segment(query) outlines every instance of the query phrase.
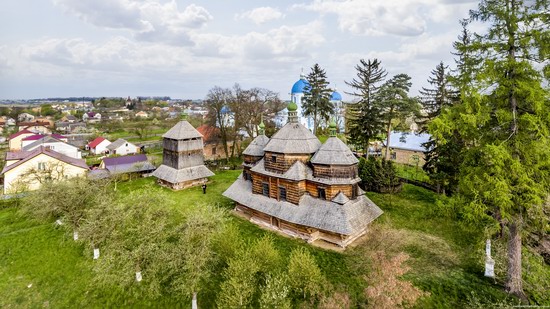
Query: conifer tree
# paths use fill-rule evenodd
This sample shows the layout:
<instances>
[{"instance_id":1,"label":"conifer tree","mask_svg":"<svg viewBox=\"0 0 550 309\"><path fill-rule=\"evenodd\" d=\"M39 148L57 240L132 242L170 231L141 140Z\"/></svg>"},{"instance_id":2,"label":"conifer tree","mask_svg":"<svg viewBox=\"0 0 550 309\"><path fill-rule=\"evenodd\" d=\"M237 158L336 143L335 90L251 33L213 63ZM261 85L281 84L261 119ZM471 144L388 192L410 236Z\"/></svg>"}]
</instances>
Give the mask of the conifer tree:
<instances>
[{"instance_id":1,"label":"conifer tree","mask_svg":"<svg viewBox=\"0 0 550 309\"><path fill-rule=\"evenodd\" d=\"M420 91L421 96L420 101L422 109L418 118L421 132L428 131L428 124L434 119L441 114L443 110L457 103L459 99L459 93L451 83L451 81L447 66L440 62L432 72L432 75L427 79L432 88L423 87ZM456 176L458 172L460 145L460 140L456 137L453 143L449 143L445 145L439 145L432 136L429 141L422 145L427 149L425 156L425 161L423 168L437 187L439 192L453 191L451 190L456 187Z\"/></svg>"},{"instance_id":2,"label":"conifer tree","mask_svg":"<svg viewBox=\"0 0 550 309\"><path fill-rule=\"evenodd\" d=\"M427 79L431 87L429 88L424 87L419 91L421 95L420 99L421 107L421 111L418 123L420 126L420 131L422 132L427 130L427 124L440 115L443 108L452 106L458 99L458 93L450 83L448 71L448 66L445 66L443 62L440 62L435 69L431 71L432 75Z\"/></svg>"},{"instance_id":3,"label":"conifer tree","mask_svg":"<svg viewBox=\"0 0 550 309\"><path fill-rule=\"evenodd\" d=\"M444 144L449 133L457 130L465 142L464 160L460 168L459 193L455 200L463 206L462 216L472 223L485 225L490 232L506 231L508 242L506 291L525 299L522 283L522 234L531 229L548 227L548 219L542 210L549 191L550 176L547 172L550 168L550 120L547 115L550 108L550 95L548 89L542 86L542 68L536 70L532 62L548 61L548 38L550 33L547 13L550 7L549 1L496 0L481 0L477 10L470 11L470 17L464 24L468 26L474 22L488 23L486 32L474 35L471 43L460 47L459 52L473 57L479 64L479 69L473 70L466 64L468 71L473 73L472 83L461 85L462 102L433 122L434 133Z\"/></svg>"},{"instance_id":4,"label":"conifer tree","mask_svg":"<svg viewBox=\"0 0 550 309\"><path fill-rule=\"evenodd\" d=\"M303 115L313 117L314 127L313 133L316 135L319 125L322 121L327 122L330 117L334 112L334 106L332 102L330 102L330 98L332 91L328 86L329 82L327 81L326 72L317 63L311 68L311 72L308 74L307 79L308 83L305 88L302 104Z\"/></svg>"},{"instance_id":5,"label":"conifer tree","mask_svg":"<svg viewBox=\"0 0 550 309\"><path fill-rule=\"evenodd\" d=\"M358 99L357 103L350 105L347 117L348 134L353 142L362 146L365 153L368 153L368 146L370 141L383 131L383 124L380 116L381 112L381 108L376 102L375 97L381 85L386 78L387 72L382 68L381 63L378 59L368 60L361 59L359 64L355 66L357 78L352 79L352 81L345 83L354 89L352 92L345 92Z\"/></svg>"},{"instance_id":6,"label":"conifer tree","mask_svg":"<svg viewBox=\"0 0 550 309\"><path fill-rule=\"evenodd\" d=\"M383 84L376 98L382 109L381 116L385 126L387 136L386 139L386 150L385 159L388 160L390 153L389 149L392 127L394 123L404 122L406 118L418 113L419 104L417 100L409 97L408 93L411 86L410 77L406 74L397 74Z\"/></svg>"}]
</instances>

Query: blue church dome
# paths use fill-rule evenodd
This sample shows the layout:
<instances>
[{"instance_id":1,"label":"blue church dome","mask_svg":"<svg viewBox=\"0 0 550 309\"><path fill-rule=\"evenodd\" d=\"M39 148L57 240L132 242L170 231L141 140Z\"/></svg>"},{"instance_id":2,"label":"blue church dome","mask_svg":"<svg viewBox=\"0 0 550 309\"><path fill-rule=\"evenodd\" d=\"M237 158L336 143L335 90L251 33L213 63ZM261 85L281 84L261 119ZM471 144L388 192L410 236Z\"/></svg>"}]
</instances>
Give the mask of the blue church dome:
<instances>
[{"instance_id":1,"label":"blue church dome","mask_svg":"<svg viewBox=\"0 0 550 309\"><path fill-rule=\"evenodd\" d=\"M336 91L334 91L331 96L331 101L342 101L342 97L341 94Z\"/></svg>"},{"instance_id":2,"label":"blue church dome","mask_svg":"<svg viewBox=\"0 0 550 309\"><path fill-rule=\"evenodd\" d=\"M231 111L227 106L223 106L220 112L223 114L227 114L231 112Z\"/></svg>"},{"instance_id":3,"label":"blue church dome","mask_svg":"<svg viewBox=\"0 0 550 309\"><path fill-rule=\"evenodd\" d=\"M301 73L300 79L296 82L294 84L291 91L291 94L302 93L304 93L305 87L309 85L308 81L306 80L304 75L302 74Z\"/></svg>"}]
</instances>

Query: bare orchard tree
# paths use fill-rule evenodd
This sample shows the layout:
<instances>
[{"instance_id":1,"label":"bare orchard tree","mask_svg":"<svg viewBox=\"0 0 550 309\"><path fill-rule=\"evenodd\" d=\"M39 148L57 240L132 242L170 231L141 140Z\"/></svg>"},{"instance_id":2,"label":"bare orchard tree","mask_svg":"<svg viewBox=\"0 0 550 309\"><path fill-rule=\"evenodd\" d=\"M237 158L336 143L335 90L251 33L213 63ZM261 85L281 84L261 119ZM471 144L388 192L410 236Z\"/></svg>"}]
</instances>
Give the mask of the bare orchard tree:
<instances>
[{"instance_id":1,"label":"bare orchard tree","mask_svg":"<svg viewBox=\"0 0 550 309\"><path fill-rule=\"evenodd\" d=\"M228 141L230 138L233 127L234 120L232 118L232 112L229 107L229 104L234 100L232 90L228 88L223 88L216 86L209 90L205 100L205 105L208 111L207 118L209 125L219 128L222 142L224 148L224 152L227 159L229 156Z\"/></svg>"},{"instance_id":2,"label":"bare orchard tree","mask_svg":"<svg viewBox=\"0 0 550 309\"><path fill-rule=\"evenodd\" d=\"M231 104L232 109L239 111L235 115L236 125L246 131L248 135L252 137L258 135L258 125L260 122L263 115L263 121L268 121L275 117L276 113L285 108L285 103L280 100L278 93L262 88L252 88L248 90L242 89L239 84L235 84L233 88L234 96L235 100Z\"/></svg>"}]
</instances>

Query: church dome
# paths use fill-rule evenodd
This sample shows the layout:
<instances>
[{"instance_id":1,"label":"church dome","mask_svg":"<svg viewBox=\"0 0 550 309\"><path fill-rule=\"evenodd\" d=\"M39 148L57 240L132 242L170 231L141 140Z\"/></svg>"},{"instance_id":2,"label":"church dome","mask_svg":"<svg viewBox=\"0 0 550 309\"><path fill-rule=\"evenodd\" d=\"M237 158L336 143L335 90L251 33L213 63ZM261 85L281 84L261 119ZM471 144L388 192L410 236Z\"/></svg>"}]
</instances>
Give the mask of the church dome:
<instances>
[{"instance_id":1,"label":"church dome","mask_svg":"<svg viewBox=\"0 0 550 309\"><path fill-rule=\"evenodd\" d=\"M305 77L306 76L302 73L300 76L300 79L294 83L293 88L292 86L291 94L304 93L305 91L306 86L310 85L309 84Z\"/></svg>"},{"instance_id":2,"label":"church dome","mask_svg":"<svg viewBox=\"0 0 550 309\"><path fill-rule=\"evenodd\" d=\"M340 93L336 91L334 91L331 96L331 101L342 101L342 97Z\"/></svg>"}]
</instances>

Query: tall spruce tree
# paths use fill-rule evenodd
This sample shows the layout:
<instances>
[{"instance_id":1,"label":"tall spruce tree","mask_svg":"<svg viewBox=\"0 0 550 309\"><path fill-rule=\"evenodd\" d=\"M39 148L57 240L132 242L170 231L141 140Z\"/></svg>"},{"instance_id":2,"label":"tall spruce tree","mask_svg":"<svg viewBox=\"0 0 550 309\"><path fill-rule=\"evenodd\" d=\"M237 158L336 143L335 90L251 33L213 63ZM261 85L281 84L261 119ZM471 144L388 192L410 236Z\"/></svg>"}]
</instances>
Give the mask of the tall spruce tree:
<instances>
[{"instance_id":1,"label":"tall spruce tree","mask_svg":"<svg viewBox=\"0 0 550 309\"><path fill-rule=\"evenodd\" d=\"M424 87L419 91L421 96L420 95L421 111L419 117L417 117L421 132L425 132L427 129L427 124L437 117L445 107L449 107L456 103L459 97L458 92L451 84L449 79L448 66L445 66L443 62L440 62L435 69L431 71L431 75L428 79L428 83L430 84L430 88Z\"/></svg>"},{"instance_id":2,"label":"tall spruce tree","mask_svg":"<svg viewBox=\"0 0 550 309\"><path fill-rule=\"evenodd\" d=\"M406 74L397 74L383 84L376 98L382 109L381 118L383 120L387 135L386 140L386 150L385 159L388 160L390 153L390 138L393 125L402 123L409 117L418 113L419 108L419 104L417 99L409 97L408 93L411 86L411 77Z\"/></svg>"},{"instance_id":3,"label":"tall spruce tree","mask_svg":"<svg viewBox=\"0 0 550 309\"><path fill-rule=\"evenodd\" d=\"M328 86L329 82L327 81L326 72L317 63L311 68L311 72L307 76L308 83L304 90L304 96L302 102L302 107L303 115L313 117L314 127L313 133L316 134L320 123L324 121L327 122L330 117L334 112L334 104L330 100L332 90Z\"/></svg>"},{"instance_id":4,"label":"tall spruce tree","mask_svg":"<svg viewBox=\"0 0 550 309\"><path fill-rule=\"evenodd\" d=\"M474 71L472 83L461 88L462 102L433 122L434 134L444 143L447 133L458 130L466 143L463 163L460 168L459 192L455 199L463 205L462 216L472 223L486 225L491 233L504 230L508 236L507 275L505 286L507 292L525 299L522 283L522 235L530 229L548 227L548 218L544 215L543 206L549 192L550 176L550 119L547 114L550 109L550 96L548 88L542 86L542 68L536 70L532 62L548 61L548 49L549 25L546 19L550 6L548 1L497 0L482 0L477 9L472 11L466 25L476 22L487 23L487 30L483 33L474 35L471 43L460 47L460 52L472 56L479 64L479 69Z\"/></svg>"},{"instance_id":5,"label":"tall spruce tree","mask_svg":"<svg viewBox=\"0 0 550 309\"><path fill-rule=\"evenodd\" d=\"M386 70L382 68L381 63L378 59L368 60L361 59L359 64L355 66L357 78L352 79L352 81L345 83L354 89L352 92L345 92L358 99L357 103L350 105L347 115L347 130L351 140L356 144L361 145L366 154L368 151L369 142L383 131L383 123L381 120L381 107L376 103L375 97L381 85L384 81L387 75Z\"/></svg>"},{"instance_id":6,"label":"tall spruce tree","mask_svg":"<svg viewBox=\"0 0 550 309\"><path fill-rule=\"evenodd\" d=\"M443 110L457 103L459 99L459 93L454 86L452 86L447 66L441 61L432 72L428 80L431 87L429 88L424 87L419 91L421 95L420 100L422 110L417 118L419 123L421 132L426 132L431 121L441 114ZM439 192L444 192L452 191L457 185L456 177L460 160L459 154L461 150L459 138L454 138L454 142L443 145L438 144L436 139L431 137L429 141L422 145L428 150L425 153L425 161L423 168L429 176L431 180L436 186Z\"/></svg>"}]
</instances>

